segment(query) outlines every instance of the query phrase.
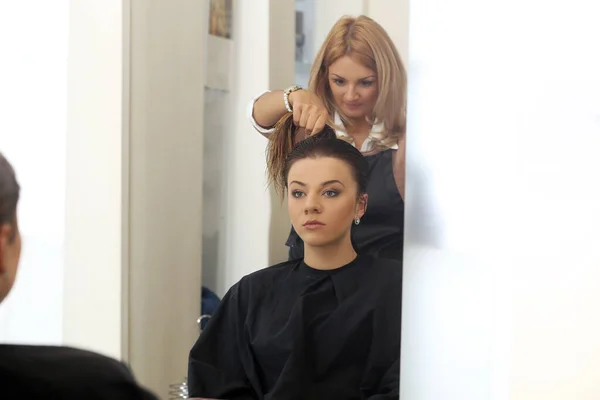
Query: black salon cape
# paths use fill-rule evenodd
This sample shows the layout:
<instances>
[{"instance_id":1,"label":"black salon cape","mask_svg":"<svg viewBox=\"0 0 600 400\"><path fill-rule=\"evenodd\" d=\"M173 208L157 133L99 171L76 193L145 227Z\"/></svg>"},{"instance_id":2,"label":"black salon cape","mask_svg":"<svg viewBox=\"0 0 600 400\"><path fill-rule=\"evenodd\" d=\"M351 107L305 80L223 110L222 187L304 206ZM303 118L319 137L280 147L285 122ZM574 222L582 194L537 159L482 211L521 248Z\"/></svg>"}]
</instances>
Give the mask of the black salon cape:
<instances>
[{"instance_id":1,"label":"black salon cape","mask_svg":"<svg viewBox=\"0 0 600 400\"><path fill-rule=\"evenodd\" d=\"M314 270L301 261L288 261L246 276L229 290L216 313L190 352L188 380L190 397L204 397L233 400L259 399L292 400L399 399L399 372L402 276L402 269L399 261L360 256L351 263L332 271Z\"/></svg>"},{"instance_id":2,"label":"black salon cape","mask_svg":"<svg viewBox=\"0 0 600 400\"><path fill-rule=\"evenodd\" d=\"M154 395L138 385L130 370L121 362L92 352L66 347L15 345L4 345L0 346L0 399L5 400L37 399L72 400L158 400Z\"/></svg>"}]
</instances>

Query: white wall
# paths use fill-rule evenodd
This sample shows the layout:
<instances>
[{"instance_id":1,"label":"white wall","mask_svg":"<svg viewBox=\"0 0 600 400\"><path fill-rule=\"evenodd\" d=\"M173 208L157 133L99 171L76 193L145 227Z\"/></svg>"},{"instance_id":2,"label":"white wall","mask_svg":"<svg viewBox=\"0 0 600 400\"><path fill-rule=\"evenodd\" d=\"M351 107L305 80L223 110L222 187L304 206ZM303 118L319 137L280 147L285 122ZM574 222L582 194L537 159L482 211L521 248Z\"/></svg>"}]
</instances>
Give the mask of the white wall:
<instances>
[{"instance_id":1,"label":"white wall","mask_svg":"<svg viewBox=\"0 0 600 400\"><path fill-rule=\"evenodd\" d=\"M234 69L232 100L231 107L227 113L233 116L230 134L226 137L224 146L228 151L228 159L224 167L227 178L224 189L227 194L224 206L226 216L222 251L224 268L219 268L217 291L222 294L243 276L269 265L269 230L271 202L266 186L265 163L265 152L266 140L252 128L246 116L248 102L256 95L270 87L270 76L270 0L257 0L252 2L244 1L236 1L234 15L234 61L238 67Z\"/></svg>"},{"instance_id":2,"label":"white wall","mask_svg":"<svg viewBox=\"0 0 600 400\"><path fill-rule=\"evenodd\" d=\"M230 108L235 91L230 92L206 88L204 95L204 114L211 117L204 119L203 170L202 184L203 188L202 241L202 284L213 291L220 291L220 296L226 292L225 284L219 281L219 274L225 267L225 226L227 215L224 205L227 194L225 190L227 179L226 171L229 151L225 146L226 137L231 133L232 118L230 118ZM229 68L231 72L237 67L238 63L231 63Z\"/></svg>"},{"instance_id":3,"label":"white wall","mask_svg":"<svg viewBox=\"0 0 600 400\"><path fill-rule=\"evenodd\" d=\"M58 344L62 342L63 269L65 165L67 91L67 71L68 1L50 1L19 2L6 1L0 3L0 48L2 52L0 64L0 150L14 166L22 188L19 212L19 221L23 242L22 258L16 283L10 295L0 306L0 342Z\"/></svg>"},{"instance_id":4,"label":"white wall","mask_svg":"<svg viewBox=\"0 0 600 400\"><path fill-rule=\"evenodd\" d=\"M121 359L122 319L122 254L123 190L123 56L123 1L109 0L99 3L93 0L70 1L69 36L69 56L67 156L67 165L64 319L64 344L91 349Z\"/></svg>"},{"instance_id":5,"label":"white wall","mask_svg":"<svg viewBox=\"0 0 600 400\"><path fill-rule=\"evenodd\" d=\"M189 351L200 334L196 322L200 314L200 302L202 259L202 203L204 96L207 57L206 46L208 31L208 3L189 0L167 3L160 0L131 0L129 62L124 65L129 74L128 95L129 124L123 135L128 139L128 162L127 197L124 208L128 214L125 237L122 246L129 250L122 273L128 277L124 288L127 298L122 307L128 314L124 322L128 331L124 339L124 353L138 379L162 398L167 398L169 385L182 381L186 375Z\"/></svg>"},{"instance_id":6,"label":"white wall","mask_svg":"<svg viewBox=\"0 0 600 400\"><path fill-rule=\"evenodd\" d=\"M409 0L365 0L365 14L374 19L386 30L394 42L399 52L402 59L406 63L408 58Z\"/></svg>"},{"instance_id":7,"label":"white wall","mask_svg":"<svg viewBox=\"0 0 600 400\"><path fill-rule=\"evenodd\" d=\"M431 0L411 3L410 20L409 108L407 142L407 211L403 326L402 397L410 400L441 399L597 399L600 395L600 323L600 252L600 189L596 183L600 164L596 149L600 148L600 83L597 73L600 68L597 40L600 29L594 17L600 11L593 2L550 3L533 0L507 1L494 6L474 0L452 2Z\"/></svg>"},{"instance_id":8,"label":"white wall","mask_svg":"<svg viewBox=\"0 0 600 400\"><path fill-rule=\"evenodd\" d=\"M314 32L315 54L321 46L330 30L337 21L340 18L345 15L356 16L363 14L365 14L366 8L365 0L339 0L323 1L315 0L315 23Z\"/></svg>"},{"instance_id":9,"label":"white wall","mask_svg":"<svg viewBox=\"0 0 600 400\"><path fill-rule=\"evenodd\" d=\"M290 222L286 208L266 185L265 151L267 140L253 129L247 117L247 106L253 97L267 89L282 89L294 83L294 0L266 0L252 3L234 1L233 53L229 71L233 82L229 93L206 89L205 113L211 117L205 120L204 222L203 283L222 296L236 282L245 275L287 259L288 249L285 244L290 228Z\"/></svg>"},{"instance_id":10,"label":"white wall","mask_svg":"<svg viewBox=\"0 0 600 400\"><path fill-rule=\"evenodd\" d=\"M269 88L283 89L290 86L295 80L294 70L295 66L295 29L294 25L295 19L295 7L294 0L272 0L270 12L270 49ZM291 228L291 224L286 201L282 201L272 186L269 190L271 201L271 207L269 233L269 265L273 265L288 259L289 249L285 244Z\"/></svg>"}]
</instances>

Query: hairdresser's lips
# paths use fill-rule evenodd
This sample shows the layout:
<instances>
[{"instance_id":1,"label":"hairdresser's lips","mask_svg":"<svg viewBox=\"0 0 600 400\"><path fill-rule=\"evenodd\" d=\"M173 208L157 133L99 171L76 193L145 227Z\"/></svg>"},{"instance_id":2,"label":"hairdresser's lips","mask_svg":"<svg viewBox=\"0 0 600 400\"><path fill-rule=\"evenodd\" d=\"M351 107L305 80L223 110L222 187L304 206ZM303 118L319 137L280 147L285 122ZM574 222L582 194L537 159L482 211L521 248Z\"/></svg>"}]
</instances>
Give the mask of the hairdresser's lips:
<instances>
[{"instance_id":1,"label":"hairdresser's lips","mask_svg":"<svg viewBox=\"0 0 600 400\"><path fill-rule=\"evenodd\" d=\"M363 105L362 103L345 103L347 102L343 103L346 108L352 110L360 109Z\"/></svg>"},{"instance_id":2,"label":"hairdresser's lips","mask_svg":"<svg viewBox=\"0 0 600 400\"><path fill-rule=\"evenodd\" d=\"M315 220L309 220L303 224L303 227L309 230L314 230L319 229L325 226L325 224L319 221Z\"/></svg>"}]
</instances>

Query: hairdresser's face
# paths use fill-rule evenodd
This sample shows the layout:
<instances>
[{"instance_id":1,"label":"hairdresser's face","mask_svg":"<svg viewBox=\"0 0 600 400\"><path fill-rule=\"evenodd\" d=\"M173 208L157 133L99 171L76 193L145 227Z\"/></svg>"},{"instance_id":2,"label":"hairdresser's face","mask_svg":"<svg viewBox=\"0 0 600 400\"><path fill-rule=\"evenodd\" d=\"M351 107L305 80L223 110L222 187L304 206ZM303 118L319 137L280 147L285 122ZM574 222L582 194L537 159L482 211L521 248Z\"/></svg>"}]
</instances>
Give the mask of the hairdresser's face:
<instances>
[{"instance_id":1,"label":"hairdresser's face","mask_svg":"<svg viewBox=\"0 0 600 400\"><path fill-rule=\"evenodd\" d=\"M340 109L350 118L355 119L370 117L373 111L378 95L378 85L376 72L366 67L354 59L350 56L342 56L329 66L329 85L336 105Z\"/></svg>"},{"instance_id":2,"label":"hairdresser's face","mask_svg":"<svg viewBox=\"0 0 600 400\"><path fill-rule=\"evenodd\" d=\"M11 289L15 280L21 252L21 238L16 220L14 225L6 224L0 224L0 302L5 298Z\"/></svg>"},{"instance_id":3,"label":"hairdresser's face","mask_svg":"<svg viewBox=\"0 0 600 400\"><path fill-rule=\"evenodd\" d=\"M307 246L338 246L346 241L350 242L350 230L354 219L363 217L366 202L358 199L358 186L347 163L339 159L328 157L304 158L295 162L290 169L288 177L288 209L294 228Z\"/></svg>"}]
</instances>

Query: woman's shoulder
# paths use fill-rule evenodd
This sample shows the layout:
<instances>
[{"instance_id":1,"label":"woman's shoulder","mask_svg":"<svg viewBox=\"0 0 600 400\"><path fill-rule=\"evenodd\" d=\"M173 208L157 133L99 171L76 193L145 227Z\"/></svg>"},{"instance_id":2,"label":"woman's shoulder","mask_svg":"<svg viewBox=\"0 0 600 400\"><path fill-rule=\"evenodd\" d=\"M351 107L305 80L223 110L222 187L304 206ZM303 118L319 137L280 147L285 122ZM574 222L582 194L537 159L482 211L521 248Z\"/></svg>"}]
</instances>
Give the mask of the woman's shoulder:
<instances>
[{"instance_id":1,"label":"woman's shoulder","mask_svg":"<svg viewBox=\"0 0 600 400\"><path fill-rule=\"evenodd\" d=\"M290 261L286 261L261 269L247 275L242 278L235 286L238 286L238 290L255 290L266 286L270 286L286 278L302 260L292 260Z\"/></svg>"},{"instance_id":2,"label":"woman's shoulder","mask_svg":"<svg viewBox=\"0 0 600 400\"><path fill-rule=\"evenodd\" d=\"M259 270L245 276L244 278L251 281L254 280L259 280L270 276L277 275L283 272L289 271L291 267L292 268L298 265L303 260L300 259L296 260L290 260L284 261L279 263Z\"/></svg>"},{"instance_id":3,"label":"woman's shoulder","mask_svg":"<svg viewBox=\"0 0 600 400\"><path fill-rule=\"evenodd\" d=\"M125 396L140 393L146 393L144 389L137 386L135 379L126 365L115 359L93 352L70 347L37 345L1 345L0 350L0 372L10 363L10 376L17 380L26 380L30 385L29 390L36 392L44 386L52 385L54 389L69 398L76 393L83 393L88 388L106 394L106 398L140 398Z\"/></svg>"},{"instance_id":4,"label":"woman's shoulder","mask_svg":"<svg viewBox=\"0 0 600 400\"><path fill-rule=\"evenodd\" d=\"M379 304L385 304L385 308L391 307L395 309L397 305L401 304L403 284L402 275L402 263L394 259L390 259L373 257L373 261L367 275L365 276L363 284L369 289L378 300Z\"/></svg>"},{"instance_id":5,"label":"woman's shoulder","mask_svg":"<svg viewBox=\"0 0 600 400\"><path fill-rule=\"evenodd\" d=\"M402 262L395 259L372 256L373 255L365 255L364 258L369 257L371 266L370 271L374 276L380 279L393 282L397 282L402 280Z\"/></svg>"},{"instance_id":6,"label":"woman's shoulder","mask_svg":"<svg viewBox=\"0 0 600 400\"><path fill-rule=\"evenodd\" d=\"M369 152L364 152L363 155L367 160L380 158L383 157L388 157L391 161L391 156L395 153L397 152L397 148L381 147L383 148L378 148L373 150Z\"/></svg>"}]
</instances>

